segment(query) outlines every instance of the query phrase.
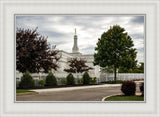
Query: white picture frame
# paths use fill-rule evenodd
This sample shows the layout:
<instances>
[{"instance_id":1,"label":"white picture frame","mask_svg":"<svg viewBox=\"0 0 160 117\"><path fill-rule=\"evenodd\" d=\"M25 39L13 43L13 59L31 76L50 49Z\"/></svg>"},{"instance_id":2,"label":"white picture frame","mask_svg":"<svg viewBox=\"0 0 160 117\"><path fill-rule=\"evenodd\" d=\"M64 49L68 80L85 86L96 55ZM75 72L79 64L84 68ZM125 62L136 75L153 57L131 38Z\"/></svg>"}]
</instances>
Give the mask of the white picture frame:
<instances>
[{"instance_id":1,"label":"white picture frame","mask_svg":"<svg viewBox=\"0 0 160 117\"><path fill-rule=\"evenodd\" d=\"M81 0L58 0L60 1L52 0L54 1L46 0L45 1L39 0L36 1L32 0L17 0L13 1L9 0L1 0L0 2L1 8L0 17L0 43L1 47L0 54L0 65L1 63L0 72L0 116L4 117L6 116L10 117L14 116L18 117L25 116L29 117L46 116L84 116L117 116L115 117L123 116L127 117L134 116L147 116L156 117L160 116L160 79L159 81L160 75L159 71L160 63L160 40L159 42L160 34L159 36L160 28L160 0L127 0L129 1L121 0L110 1L108 0ZM25 103L15 103L14 100L15 92L14 88L15 67L16 66L14 61L15 57L14 47L15 45L14 36L15 38L14 27L14 14L145 14L146 18L146 36L145 40L146 52L146 63L145 67L146 75L146 102L144 103L84 103L70 103L66 102L60 103Z\"/></svg>"}]
</instances>

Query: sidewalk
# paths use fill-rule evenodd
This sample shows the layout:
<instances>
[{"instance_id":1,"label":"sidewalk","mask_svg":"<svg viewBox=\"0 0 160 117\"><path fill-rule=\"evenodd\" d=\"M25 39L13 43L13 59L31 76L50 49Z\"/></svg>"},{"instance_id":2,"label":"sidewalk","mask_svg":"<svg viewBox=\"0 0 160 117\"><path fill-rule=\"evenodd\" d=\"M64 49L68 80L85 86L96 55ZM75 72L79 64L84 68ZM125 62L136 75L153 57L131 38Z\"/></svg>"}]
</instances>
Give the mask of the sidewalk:
<instances>
[{"instance_id":1,"label":"sidewalk","mask_svg":"<svg viewBox=\"0 0 160 117\"><path fill-rule=\"evenodd\" d=\"M42 89L36 89L30 91L35 91L39 93L46 92L52 92L61 91L65 91L78 90L83 89L96 88L109 87L119 87L122 85L120 84L103 84L101 85L96 85L92 86L94 85L90 86L86 86L74 87L67 87L63 88L65 87L61 88L56 88ZM144 81L136 81L136 84L139 84L140 83Z\"/></svg>"},{"instance_id":2,"label":"sidewalk","mask_svg":"<svg viewBox=\"0 0 160 117\"><path fill-rule=\"evenodd\" d=\"M65 87L61 88L55 88L43 89L39 89L29 90L31 91L35 91L40 93L44 92L48 92L59 91L65 91L78 90L83 89L96 88L109 87L117 87L122 85L120 84L101 84L103 85L98 85L86 86L72 87L67 87L63 88Z\"/></svg>"}]
</instances>

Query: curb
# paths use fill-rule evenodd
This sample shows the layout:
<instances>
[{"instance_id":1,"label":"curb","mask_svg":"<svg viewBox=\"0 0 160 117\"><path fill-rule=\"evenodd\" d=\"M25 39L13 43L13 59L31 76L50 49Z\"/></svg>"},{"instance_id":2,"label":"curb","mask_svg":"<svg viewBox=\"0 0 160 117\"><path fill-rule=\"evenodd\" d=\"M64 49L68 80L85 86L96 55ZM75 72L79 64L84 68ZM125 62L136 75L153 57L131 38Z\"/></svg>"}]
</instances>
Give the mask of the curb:
<instances>
[{"instance_id":1,"label":"curb","mask_svg":"<svg viewBox=\"0 0 160 117\"><path fill-rule=\"evenodd\" d=\"M27 95L31 95L40 94L37 92L29 92L25 93L17 93L16 96L22 96Z\"/></svg>"},{"instance_id":2,"label":"curb","mask_svg":"<svg viewBox=\"0 0 160 117\"><path fill-rule=\"evenodd\" d=\"M102 101L105 101L105 99L110 97L118 95L122 95L122 93L118 93L120 94L115 94L107 96L102 98Z\"/></svg>"},{"instance_id":3,"label":"curb","mask_svg":"<svg viewBox=\"0 0 160 117\"><path fill-rule=\"evenodd\" d=\"M120 84L109 85L111 84L107 85L109 84L102 84L104 85L93 86L89 86L75 87L69 87L57 88L43 89L38 89L32 90L30 91L35 91L40 93L47 92L60 91L70 91L84 89L97 88L110 87L118 87L122 85Z\"/></svg>"},{"instance_id":4,"label":"curb","mask_svg":"<svg viewBox=\"0 0 160 117\"><path fill-rule=\"evenodd\" d=\"M113 96L123 95L123 93L119 93L119 94L110 95L102 98L102 101L105 101L105 99ZM136 96L140 96L142 94L140 93L135 93Z\"/></svg>"}]
</instances>

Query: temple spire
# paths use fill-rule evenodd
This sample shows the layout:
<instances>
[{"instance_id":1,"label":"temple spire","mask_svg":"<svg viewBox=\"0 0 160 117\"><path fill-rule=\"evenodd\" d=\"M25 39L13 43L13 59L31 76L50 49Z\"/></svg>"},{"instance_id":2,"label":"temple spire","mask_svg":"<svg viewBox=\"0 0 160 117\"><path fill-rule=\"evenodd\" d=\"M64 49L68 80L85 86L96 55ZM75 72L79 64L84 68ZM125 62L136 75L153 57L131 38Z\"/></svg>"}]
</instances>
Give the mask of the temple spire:
<instances>
[{"instance_id":1,"label":"temple spire","mask_svg":"<svg viewBox=\"0 0 160 117\"><path fill-rule=\"evenodd\" d=\"M75 29L74 42L72 50L72 53L79 53L78 42L77 43L78 39L78 36L76 34L76 27Z\"/></svg>"},{"instance_id":2,"label":"temple spire","mask_svg":"<svg viewBox=\"0 0 160 117\"><path fill-rule=\"evenodd\" d=\"M76 34L76 27L75 29L75 36Z\"/></svg>"}]
</instances>

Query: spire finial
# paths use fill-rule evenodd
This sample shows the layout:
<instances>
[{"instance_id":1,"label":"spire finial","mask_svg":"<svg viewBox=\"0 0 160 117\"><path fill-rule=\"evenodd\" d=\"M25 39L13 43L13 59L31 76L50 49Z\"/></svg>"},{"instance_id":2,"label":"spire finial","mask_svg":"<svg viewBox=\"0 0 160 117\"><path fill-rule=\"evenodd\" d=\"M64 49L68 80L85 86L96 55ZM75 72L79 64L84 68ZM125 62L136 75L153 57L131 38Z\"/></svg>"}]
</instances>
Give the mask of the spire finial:
<instances>
[{"instance_id":1,"label":"spire finial","mask_svg":"<svg viewBox=\"0 0 160 117\"><path fill-rule=\"evenodd\" d=\"M75 29L75 35L76 33L76 27Z\"/></svg>"}]
</instances>

